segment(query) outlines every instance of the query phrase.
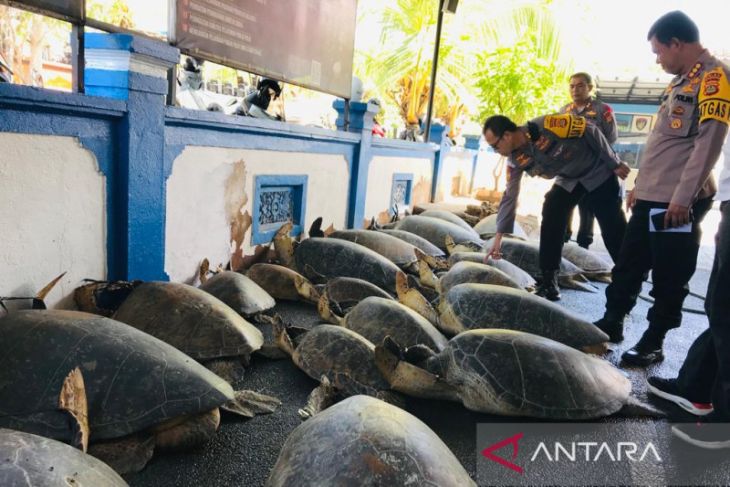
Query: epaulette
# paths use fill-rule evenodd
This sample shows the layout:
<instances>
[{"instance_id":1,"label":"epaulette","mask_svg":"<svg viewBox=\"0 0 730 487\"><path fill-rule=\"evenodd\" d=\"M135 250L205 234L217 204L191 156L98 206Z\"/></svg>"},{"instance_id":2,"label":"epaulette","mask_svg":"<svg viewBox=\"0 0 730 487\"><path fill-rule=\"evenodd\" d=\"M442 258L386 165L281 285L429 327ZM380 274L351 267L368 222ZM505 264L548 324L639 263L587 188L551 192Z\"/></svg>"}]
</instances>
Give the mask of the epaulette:
<instances>
[{"instance_id":1,"label":"epaulette","mask_svg":"<svg viewBox=\"0 0 730 487\"><path fill-rule=\"evenodd\" d=\"M726 124L730 124L730 84L727 74L722 66L718 66L704 73L701 84L698 98L699 112L699 119L700 123L706 120L713 119Z\"/></svg>"}]
</instances>

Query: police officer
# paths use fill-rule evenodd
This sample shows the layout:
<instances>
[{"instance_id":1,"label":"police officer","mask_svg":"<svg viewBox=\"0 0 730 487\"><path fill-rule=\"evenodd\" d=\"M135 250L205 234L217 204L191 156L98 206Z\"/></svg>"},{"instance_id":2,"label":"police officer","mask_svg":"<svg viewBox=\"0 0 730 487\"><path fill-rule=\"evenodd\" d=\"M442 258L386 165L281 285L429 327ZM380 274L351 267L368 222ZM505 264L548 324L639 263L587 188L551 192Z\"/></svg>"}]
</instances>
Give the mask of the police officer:
<instances>
[{"instance_id":1,"label":"police officer","mask_svg":"<svg viewBox=\"0 0 730 487\"><path fill-rule=\"evenodd\" d=\"M667 331L680 326L682 305L688 291L687 284L695 269L701 234L700 223L711 206L716 187L710 173L719 156L728 128L730 117L730 85L727 68L700 45L698 28L685 13L675 11L662 16L649 30L648 37L657 61L666 72L676 75L665 91L655 126L647 140L635 187L626 202L632 211L624 242L612 273L612 282L606 289L607 302L604 317L595 323L615 342L623 340L623 319L635 304L645 273L652 269L654 303L647 315L649 326L637 344L622 355L624 362L635 365L647 365L663 359L663 342ZM683 227L686 231L657 231L664 227Z\"/></svg>"},{"instance_id":2,"label":"police officer","mask_svg":"<svg viewBox=\"0 0 730 487\"><path fill-rule=\"evenodd\" d=\"M585 117L588 122L596 125L610 144L615 142L618 135L617 126L613 112L610 106L592 97L593 84L591 76L584 72L579 72L572 75L569 80L570 93L573 102L562 107L561 112ZM580 224L576 240L579 246L587 249L593 241L594 216L587 203L582 200L577 204L580 217ZM574 212L570 213L565 238L565 242L570 241L572 222Z\"/></svg>"},{"instance_id":3,"label":"police officer","mask_svg":"<svg viewBox=\"0 0 730 487\"><path fill-rule=\"evenodd\" d=\"M618 159L608 142L595 125L587 123L585 118L567 114L556 114L536 118L523 127L518 127L507 117L500 115L491 116L485 121L483 132L485 139L496 152L508 158L508 183L498 210L497 231L489 255L499 259L503 233L511 233L513 229L522 173L547 178L556 178L556 182L546 195L543 206L540 240L540 263L542 278L537 294L553 301L561 298L557 286L557 279L568 216L581 198L585 197L587 203L597 217L607 249L614 259L618 254L626 225L619 195L618 176L624 179L629 173L629 167Z\"/></svg>"}]
</instances>

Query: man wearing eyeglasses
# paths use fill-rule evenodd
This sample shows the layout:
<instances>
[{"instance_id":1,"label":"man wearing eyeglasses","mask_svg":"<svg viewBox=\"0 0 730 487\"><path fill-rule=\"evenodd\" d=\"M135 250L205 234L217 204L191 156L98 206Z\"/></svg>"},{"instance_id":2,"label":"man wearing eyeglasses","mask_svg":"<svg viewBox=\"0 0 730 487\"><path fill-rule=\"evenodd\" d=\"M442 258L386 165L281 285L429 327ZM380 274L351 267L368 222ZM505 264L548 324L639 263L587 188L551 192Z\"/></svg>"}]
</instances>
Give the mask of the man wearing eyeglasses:
<instances>
[{"instance_id":1,"label":"man wearing eyeglasses","mask_svg":"<svg viewBox=\"0 0 730 487\"><path fill-rule=\"evenodd\" d=\"M518 197L523 173L550 179L556 178L556 182L546 196L543 204L540 240L540 264L542 277L537 294L553 301L560 299L557 283L557 277L569 214L583 197L593 211L600 225L604 242L613 259L617 259L626 226L626 219L621 207L618 177L625 179L631 168L620 160L598 128L581 117L570 114L556 114L536 118L521 128L504 115L490 116L484 123L483 134L487 142L498 153L508 158L507 186L498 211L497 230L489 256L497 259L501 257L501 242L503 234L513 232Z\"/></svg>"},{"instance_id":2,"label":"man wearing eyeglasses","mask_svg":"<svg viewBox=\"0 0 730 487\"><path fill-rule=\"evenodd\" d=\"M589 123L595 124L606 138L610 145L617 140L618 134L617 127L613 111L610 106L591 96L593 88L592 78L588 73L579 72L572 75L569 80L570 95L573 101L562 108L560 112L585 117ZM576 238L578 245L586 249L593 243L593 230L595 218L587 203L582 200L577 204L580 217L580 224ZM565 242L570 240L573 211L569 217L565 238Z\"/></svg>"}]
</instances>

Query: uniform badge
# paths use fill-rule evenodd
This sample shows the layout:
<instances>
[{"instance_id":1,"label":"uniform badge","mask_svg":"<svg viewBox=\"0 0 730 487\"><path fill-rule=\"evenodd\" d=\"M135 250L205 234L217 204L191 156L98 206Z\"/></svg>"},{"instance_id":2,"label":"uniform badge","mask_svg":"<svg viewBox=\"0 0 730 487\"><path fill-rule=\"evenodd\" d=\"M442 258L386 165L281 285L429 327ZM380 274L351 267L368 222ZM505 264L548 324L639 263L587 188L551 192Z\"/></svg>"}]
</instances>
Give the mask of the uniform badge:
<instances>
[{"instance_id":1,"label":"uniform badge","mask_svg":"<svg viewBox=\"0 0 730 487\"><path fill-rule=\"evenodd\" d=\"M590 111L585 113L585 115L589 117L596 117L597 113L594 111Z\"/></svg>"},{"instance_id":2,"label":"uniform badge","mask_svg":"<svg viewBox=\"0 0 730 487\"><path fill-rule=\"evenodd\" d=\"M680 106L676 106L672 111L672 115L680 116L684 114L685 112L685 111L684 107Z\"/></svg>"},{"instance_id":3,"label":"uniform badge","mask_svg":"<svg viewBox=\"0 0 730 487\"><path fill-rule=\"evenodd\" d=\"M670 125L672 129L680 129L682 126L682 120L677 118L674 119L673 118Z\"/></svg>"},{"instance_id":4,"label":"uniform badge","mask_svg":"<svg viewBox=\"0 0 730 487\"><path fill-rule=\"evenodd\" d=\"M684 93L693 93L695 90L695 84L693 84L691 83L683 87L681 91Z\"/></svg>"},{"instance_id":5,"label":"uniform badge","mask_svg":"<svg viewBox=\"0 0 730 487\"><path fill-rule=\"evenodd\" d=\"M702 63L698 62L693 67L690 71L687 76L690 80L691 79L697 76L697 75L700 71L702 69L703 65Z\"/></svg>"}]
</instances>

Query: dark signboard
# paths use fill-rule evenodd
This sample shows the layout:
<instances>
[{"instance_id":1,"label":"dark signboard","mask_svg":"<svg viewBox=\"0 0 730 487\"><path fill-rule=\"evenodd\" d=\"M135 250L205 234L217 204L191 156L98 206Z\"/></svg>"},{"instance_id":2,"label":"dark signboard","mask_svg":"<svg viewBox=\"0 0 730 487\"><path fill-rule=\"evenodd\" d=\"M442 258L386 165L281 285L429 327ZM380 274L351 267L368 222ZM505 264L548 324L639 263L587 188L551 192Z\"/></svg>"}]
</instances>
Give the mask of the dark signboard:
<instances>
[{"instance_id":1,"label":"dark signboard","mask_svg":"<svg viewBox=\"0 0 730 487\"><path fill-rule=\"evenodd\" d=\"M357 0L177 0L175 24L175 44L186 52L223 64L344 97L350 97L357 4Z\"/></svg>"},{"instance_id":2,"label":"dark signboard","mask_svg":"<svg viewBox=\"0 0 730 487\"><path fill-rule=\"evenodd\" d=\"M0 3L5 3L11 6L26 9L71 21L74 20L80 21L82 17L82 0L27 0L5 1L0 0Z\"/></svg>"}]
</instances>

